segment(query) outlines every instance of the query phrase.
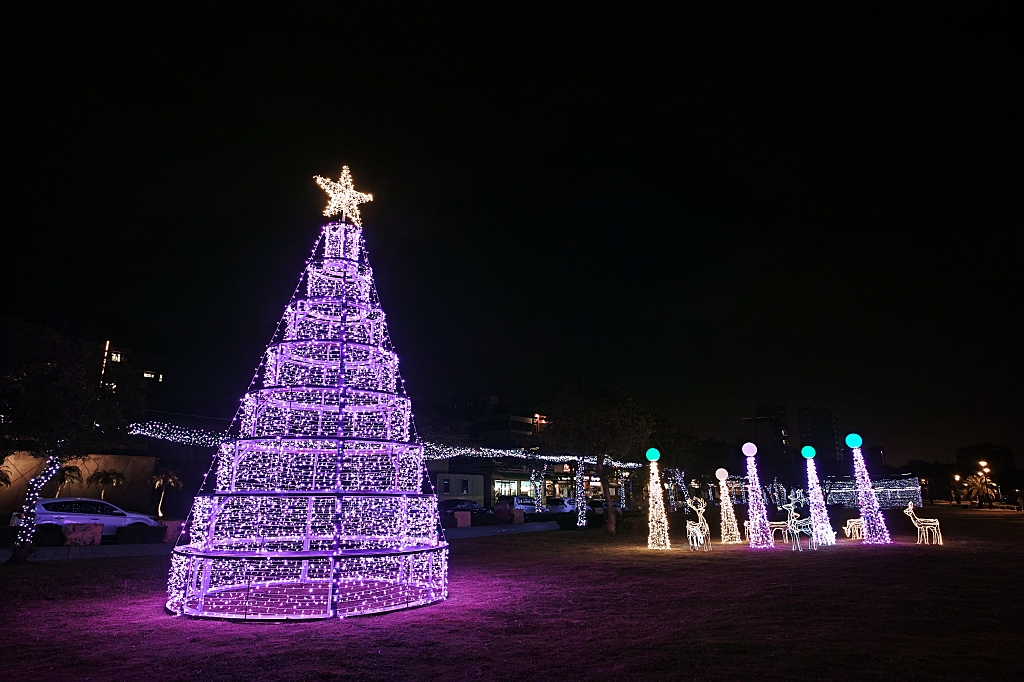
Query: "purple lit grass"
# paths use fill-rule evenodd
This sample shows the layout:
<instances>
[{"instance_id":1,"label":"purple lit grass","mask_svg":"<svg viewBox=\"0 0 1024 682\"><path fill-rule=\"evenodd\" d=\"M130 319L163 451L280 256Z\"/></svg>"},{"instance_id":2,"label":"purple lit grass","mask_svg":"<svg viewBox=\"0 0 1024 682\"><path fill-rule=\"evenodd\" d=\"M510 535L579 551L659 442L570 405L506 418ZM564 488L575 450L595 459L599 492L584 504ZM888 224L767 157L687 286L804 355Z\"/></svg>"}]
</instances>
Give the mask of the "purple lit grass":
<instances>
[{"instance_id":1,"label":"purple lit grass","mask_svg":"<svg viewBox=\"0 0 1024 682\"><path fill-rule=\"evenodd\" d=\"M81 682L88 677L121 680L315 681L456 682L507 677L509 668L540 660L561 667L571 656L586 673L611 672L619 680L740 680L755 677L804 680L959 680L963 670L950 664L951 649L985 651L972 664L972 674L984 679L1010 679L1018 667L1019 631L1011 626L1024 608L1024 514L935 505L926 514L941 519L945 546L916 546L916 530L900 509L884 511L895 544L881 552L840 535L836 551L794 553L788 548L751 552L743 545L715 545L711 553L647 551L645 534L609 537L602 531L529 533L452 542L449 600L431 607L344 620L259 624L167 618L163 610L167 557L146 557L0 566L1 621L11 633L2 666L5 679ZM800 616L800 629L781 627L778 615L782 603ZM685 545L685 527L671 529L675 538ZM862 641L870 636L870 655L865 655ZM718 515L708 515L715 536ZM984 567L984 580L975 580L979 565Z\"/></svg>"}]
</instances>

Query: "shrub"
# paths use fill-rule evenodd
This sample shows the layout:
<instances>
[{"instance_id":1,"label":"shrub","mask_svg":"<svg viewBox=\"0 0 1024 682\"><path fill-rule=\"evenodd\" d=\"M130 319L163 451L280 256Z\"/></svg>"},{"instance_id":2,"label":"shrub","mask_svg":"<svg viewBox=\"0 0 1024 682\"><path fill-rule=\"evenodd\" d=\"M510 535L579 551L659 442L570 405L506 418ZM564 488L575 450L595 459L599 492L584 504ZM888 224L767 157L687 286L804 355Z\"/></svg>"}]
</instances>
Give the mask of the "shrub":
<instances>
[{"instance_id":1,"label":"shrub","mask_svg":"<svg viewBox=\"0 0 1024 682\"><path fill-rule=\"evenodd\" d=\"M33 539L33 544L38 547L48 547L63 546L65 542L65 538L63 530L60 525L52 524L43 524L36 527Z\"/></svg>"},{"instance_id":2,"label":"shrub","mask_svg":"<svg viewBox=\"0 0 1024 682\"><path fill-rule=\"evenodd\" d=\"M162 526L148 526L141 524L137 524L126 527L118 528L116 532L116 544L150 544L163 542L164 536L167 530Z\"/></svg>"},{"instance_id":3,"label":"shrub","mask_svg":"<svg viewBox=\"0 0 1024 682\"><path fill-rule=\"evenodd\" d=\"M627 535L641 534L645 535L648 534L648 525L646 516L636 515L630 515L622 517L618 522L616 532Z\"/></svg>"},{"instance_id":4,"label":"shrub","mask_svg":"<svg viewBox=\"0 0 1024 682\"><path fill-rule=\"evenodd\" d=\"M555 520L558 524L560 530L578 530L577 521L577 515L574 511L568 513L563 513L553 514Z\"/></svg>"},{"instance_id":5,"label":"shrub","mask_svg":"<svg viewBox=\"0 0 1024 682\"><path fill-rule=\"evenodd\" d=\"M471 517L471 525L475 527L478 526L489 526L498 524L499 520L494 514L480 513L474 513Z\"/></svg>"},{"instance_id":6,"label":"shrub","mask_svg":"<svg viewBox=\"0 0 1024 682\"><path fill-rule=\"evenodd\" d=\"M10 526L2 526L0 529L0 548L6 548L14 545L16 541L19 528Z\"/></svg>"}]
</instances>

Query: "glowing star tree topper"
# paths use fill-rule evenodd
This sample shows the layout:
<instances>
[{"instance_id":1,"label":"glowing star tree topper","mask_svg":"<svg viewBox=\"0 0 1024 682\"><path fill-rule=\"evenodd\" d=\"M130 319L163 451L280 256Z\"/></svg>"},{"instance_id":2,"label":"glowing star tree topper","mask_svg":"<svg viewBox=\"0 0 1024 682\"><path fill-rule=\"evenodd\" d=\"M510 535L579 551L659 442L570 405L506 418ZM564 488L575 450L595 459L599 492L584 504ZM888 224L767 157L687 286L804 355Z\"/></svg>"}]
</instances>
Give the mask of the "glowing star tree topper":
<instances>
[{"instance_id":1,"label":"glowing star tree topper","mask_svg":"<svg viewBox=\"0 0 1024 682\"><path fill-rule=\"evenodd\" d=\"M721 502L721 522L722 544L736 544L742 542L737 522L730 492L726 482L728 478L728 471L723 468L719 468L715 474L719 482L719 487Z\"/></svg>"},{"instance_id":2,"label":"glowing star tree topper","mask_svg":"<svg viewBox=\"0 0 1024 682\"><path fill-rule=\"evenodd\" d=\"M858 501L864 525L864 544L891 544L891 540L884 518L881 513L877 497L867 470L861 449L864 440L856 433L851 433L846 438L846 445L852 449Z\"/></svg>"},{"instance_id":3,"label":"glowing star tree topper","mask_svg":"<svg viewBox=\"0 0 1024 682\"><path fill-rule=\"evenodd\" d=\"M660 457L660 452L654 448L649 448L646 453L646 457L650 463L649 494L649 515L648 522L649 526L648 549L665 550L670 549L670 542L668 532L668 526L664 503L661 480L657 462Z\"/></svg>"},{"instance_id":4,"label":"glowing star tree topper","mask_svg":"<svg viewBox=\"0 0 1024 682\"><path fill-rule=\"evenodd\" d=\"M812 536L813 544L824 546L834 545L836 535L830 523L814 460L816 450L810 445L802 447L801 453L806 462L810 512L812 527Z\"/></svg>"},{"instance_id":5,"label":"glowing star tree topper","mask_svg":"<svg viewBox=\"0 0 1024 682\"><path fill-rule=\"evenodd\" d=\"M764 497L764 493L759 480L755 459L757 448L754 443L749 442L742 445L742 451L746 458L749 492L748 516L749 524L749 540L751 548L769 548L774 547L774 539L768 523L766 503Z\"/></svg>"},{"instance_id":6,"label":"glowing star tree topper","mask_svg":"<svg viewBox=\"0 0 1024 682\"><path fill-rule=\"evenodd\" d=\"M316 183L329 194L330 200L322 215L329 217L340 214L343 218L347 217L353 224L361 227L361 218L358 204L373 201L372 194L359 192L354 189L353 180L348 166L343 166L338 182L319 176L315 176Z\"/></svg>"}]
</instances>

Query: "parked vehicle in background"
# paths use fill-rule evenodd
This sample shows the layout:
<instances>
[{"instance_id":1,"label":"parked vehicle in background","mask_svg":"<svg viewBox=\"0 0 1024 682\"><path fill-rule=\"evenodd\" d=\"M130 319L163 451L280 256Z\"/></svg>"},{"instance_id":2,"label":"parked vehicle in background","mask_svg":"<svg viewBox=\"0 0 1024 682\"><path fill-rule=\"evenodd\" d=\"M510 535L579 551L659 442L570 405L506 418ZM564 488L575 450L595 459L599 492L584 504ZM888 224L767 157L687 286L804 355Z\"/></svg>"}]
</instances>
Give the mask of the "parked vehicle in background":
<instances>
[{"instance_id":1,"label":"parked vehicle in background","mask_svg":"<svg viewBox=\"0 0 1024 682\"><path fill-rule=\"evenodd\" d=\"M576 500L573 498L548 497L546 501L547 510L553 513L574 513L577 511Z\"/></svg>"},{"instance_id":2,"label":"parked vehicle in background","mask_svg":"<svg viewBox=\"0 0 1024 682\"><path fill-rule=\"evenodd\" d=\"M494 507L494 513L500 517L508 519L512 517L514 509L522 510L524 514L531 515L537 512L535 501L531 496L499 496L495 502Z\"/></svg>"},{"instance_id":3,"label":"parked vehicle in background","mask_svg":"<svg viewBox=\"0 0 1024 682\"><path fill-rule=\"evenodd\" d=\"M106 536L116 535L118 528L137 525L160 526L160 521L148 515L125 511L106 501L88 498L51 498L39 500L36 507L36 527L47 524L61 526L69 524L103 524L102 534ZM21 526L22 513L18 512L12 515L10 526Z\"/></svg>"},{"instance_id":4,"label":"parked vehicle in background","mask_svg":"<svg viewBox=\"0 0 1024 682\"><path fill-rule=\"evenodd\" d=\"M441 500L438 505L439 512L442 517L453 515L457 511L467 511L476 514L492 514L492 511L473 501L462 499Z\"/></svg>"}]
</instances>

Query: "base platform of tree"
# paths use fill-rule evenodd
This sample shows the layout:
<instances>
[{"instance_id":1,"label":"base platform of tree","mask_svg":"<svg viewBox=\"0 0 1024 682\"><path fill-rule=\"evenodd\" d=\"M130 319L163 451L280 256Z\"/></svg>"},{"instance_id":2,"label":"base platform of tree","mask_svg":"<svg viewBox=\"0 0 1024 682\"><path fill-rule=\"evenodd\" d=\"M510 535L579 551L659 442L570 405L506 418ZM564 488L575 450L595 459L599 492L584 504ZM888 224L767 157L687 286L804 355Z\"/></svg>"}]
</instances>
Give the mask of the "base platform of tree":
<instances>
[{"instance_id":1,"label":"base platform of tree","mask_svg":"<svg viewBox=\"0 0 1024 682\"><path fill-rule=\"evenodd\" d=\"M689 552L684 529L673 528L673 551L649 552L641 536L606 537L600 529L485 537L452 541L449 601L422 608L343 620L254 624L173 618L163 611L167 556L55 562L0 567L0 623L7 634L2 667L11 679L81 680L87 678L177 680L493 680L515 678L650 680L804 680L1011 679L1018 674L1024 590L1024 513L927 505L918 516L940 518L945 546L918 546L909 519L897 510L885 513L897 544L871 548L841 537L839 547L796 553L784 545L763 552L715 543L711 552Z\"/></svg>"}]
</instances>

